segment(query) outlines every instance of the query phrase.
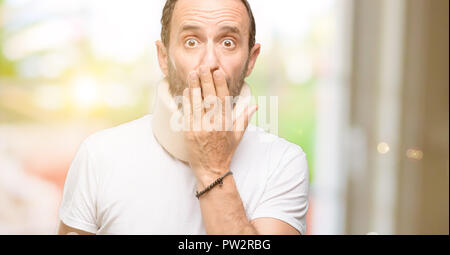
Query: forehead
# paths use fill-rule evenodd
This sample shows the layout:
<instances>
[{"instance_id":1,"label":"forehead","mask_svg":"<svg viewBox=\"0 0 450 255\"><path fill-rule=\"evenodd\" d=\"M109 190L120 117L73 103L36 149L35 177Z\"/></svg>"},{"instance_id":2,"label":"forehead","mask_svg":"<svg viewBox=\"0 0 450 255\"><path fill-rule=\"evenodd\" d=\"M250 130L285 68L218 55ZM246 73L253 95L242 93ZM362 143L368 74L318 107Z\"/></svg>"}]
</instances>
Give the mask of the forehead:
<instances>
[{"instance_id":1,"label":"forehead","mask_svg":"<svg viewBox=\"0 0 450 255\"><path fill-rule=\"evenodd\" d=\"M173 13L171 25L176 30L182 26L191 24L194 25L214 25L218 26L226 24L231 24L240 28L240 31L246 33L249 29L249 19L246 7L241 0L179 0L175 6Z\"/></svg>"}]
</instances>

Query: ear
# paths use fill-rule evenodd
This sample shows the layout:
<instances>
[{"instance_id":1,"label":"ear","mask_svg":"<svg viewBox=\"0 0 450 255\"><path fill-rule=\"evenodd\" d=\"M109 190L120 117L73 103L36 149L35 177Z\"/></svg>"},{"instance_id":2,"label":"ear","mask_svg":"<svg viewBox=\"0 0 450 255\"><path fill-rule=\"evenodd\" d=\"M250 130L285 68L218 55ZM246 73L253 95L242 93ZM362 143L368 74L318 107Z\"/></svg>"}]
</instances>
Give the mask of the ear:
<instances>
[{"instance_id":1,"label":"ear","mask_svg":"<svg viewBox=\"0 0 450 255\"><path fill-rule=\"evenodd\" d=\"M167 50L164 44L159 40L155 43L157 49L157 53L159 65L161 70L165 76L168 76L168 59Z\"/></svg>"},{"instance_id":2,"label":"ear","mask_svg":"<svg viewBox=\"0 0 450 255\"><path fill-rule=\"evenodd\" d=\"M260 52L261 46L258 42L257 44L255 44L251 50L249 58L248 68L247 70L246 77L247 77L251 74L255 64L258 56L259 56Z\"/></svg>"}]
</instances>

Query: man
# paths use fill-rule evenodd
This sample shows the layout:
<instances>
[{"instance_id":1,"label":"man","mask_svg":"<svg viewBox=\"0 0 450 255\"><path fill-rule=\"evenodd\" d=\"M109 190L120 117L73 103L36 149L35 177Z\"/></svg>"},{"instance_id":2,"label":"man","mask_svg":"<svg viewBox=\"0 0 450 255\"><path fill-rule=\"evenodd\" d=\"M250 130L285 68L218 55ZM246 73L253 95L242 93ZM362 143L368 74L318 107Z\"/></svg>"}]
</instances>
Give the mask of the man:
<instances>
[{"instance_id":1,"label":"man","mask_svg":"<svg viewBox=\"0 0 450 255\"><path fill-rule=\"evenodd\" d=\"M167 118L174 110L167 110L163 103L157 103L154 114L92 135L82 143L68 173L60 213L60 224L59 233L100 234L305 234L305 217L308 205L308 170L305 153L298 146L255 127L252 132L246 131L249 120L258 107L253 106L245 108L240 115L233 115L231 130L196 130L192 128L198 112L203 116L208 109L202 109L200 102L211 96L224 104L229 96L242 95L245 87L244 78L250 75L260 51L260 45L255 43L255 22L249 5L246 0L167 0L163 12L161 38L156 44L160 68L166 77L171 97L184 96L182 107L184 124L189 126L179 138ZM164 95L164 85L157 88L159 96ZM236 128L238 122L243 124L243 129Z\"/></svg>"}]
</instances>

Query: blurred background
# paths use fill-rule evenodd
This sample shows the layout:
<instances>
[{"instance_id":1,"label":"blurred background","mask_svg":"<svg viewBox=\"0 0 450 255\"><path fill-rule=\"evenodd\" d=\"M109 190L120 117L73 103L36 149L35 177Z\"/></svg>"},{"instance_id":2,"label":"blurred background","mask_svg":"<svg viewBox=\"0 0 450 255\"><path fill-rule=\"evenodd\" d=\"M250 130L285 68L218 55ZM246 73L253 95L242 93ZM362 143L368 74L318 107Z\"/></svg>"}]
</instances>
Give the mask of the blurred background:
<instances>
[{"instance_id":1,"label":"blurred background","mask_svg":"<svg viewBox=\"0 0 450 255\"><path fill-rule=\"evenodd\" d=\"M263 46L253 73L247 80L255 95L278 96L278 135L301 146L307 154L310 173L310 208L307 216L308 234L449 234L449 0L443 0L277 0L250 0L257 26L257 40ZM164 1L132 0L0 0L0 234L56 234L58 208L67 171L80 142L93 132L136 119L152 111L155 84L163 77L157 63L155 41L159 39L161 14Z\"/></svg>"}]
</instances>

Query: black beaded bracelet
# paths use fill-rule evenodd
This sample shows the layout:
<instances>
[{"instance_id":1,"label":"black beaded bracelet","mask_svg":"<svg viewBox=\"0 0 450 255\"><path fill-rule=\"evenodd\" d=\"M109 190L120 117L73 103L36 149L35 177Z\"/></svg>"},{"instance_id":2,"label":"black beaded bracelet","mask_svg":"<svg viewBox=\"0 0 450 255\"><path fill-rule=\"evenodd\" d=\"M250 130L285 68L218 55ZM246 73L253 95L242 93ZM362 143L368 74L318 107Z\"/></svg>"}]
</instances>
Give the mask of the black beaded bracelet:
<instances>
[{"instance_id":1,"label":"black beaded bracelet","mask_svg":"<svg viewBox=\"0 0 450 255\"><path fill-rule=\"evenodd\" d=\"M223 183L223 179L227 176L233 173L230 171L229 171L226 173L221 177L220 177L217 179L211 184L202 191L200 192L197 191L196 193L196 197L199 199L200 196L208 191L218 184L219 184L221 187Z\"/></svg>"}]
</instances>

